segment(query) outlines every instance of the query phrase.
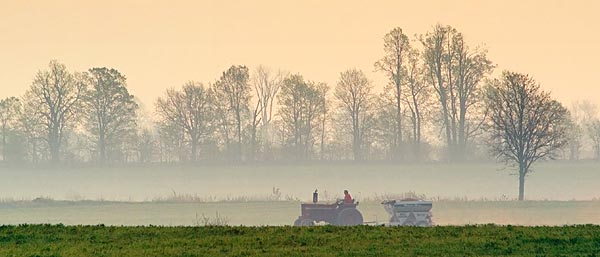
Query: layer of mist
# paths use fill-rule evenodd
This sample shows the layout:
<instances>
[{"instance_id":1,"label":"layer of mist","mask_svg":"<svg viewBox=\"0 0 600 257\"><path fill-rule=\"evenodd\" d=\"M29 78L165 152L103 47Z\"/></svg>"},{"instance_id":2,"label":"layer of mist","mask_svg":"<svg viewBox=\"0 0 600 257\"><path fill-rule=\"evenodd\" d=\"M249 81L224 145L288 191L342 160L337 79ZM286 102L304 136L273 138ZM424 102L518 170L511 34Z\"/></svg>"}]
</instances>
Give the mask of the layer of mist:
<instances>
[{"instance_id":1,"label":"layer of mist","mask_svg":"<svg viewBox=\"0 0 600 257\"><path fill-rule=\"evenodd\" d=\"M518 192L518 177L509 175L514 172L500 165L483 163L479 164L380 165L328 165L214 166L184 167L173 168L159 167L55 169L46 170L36 169L0 169L0 197L4 201L32 200L38 198L66 200L133 201L192 201L197 202L232 201L294 200L309 201L314 190L318 188L322 199L331 200L342 197L342 191L347 188L357 200L389 195L396 195L411 191L431 199L450 200L454 199L471 200L515 200ZM526 196L527 200L592 200L600 197L596 181L600 178L600 164L592 163L549 162L535 166L532 174L527 177Z\"/></svg>"}]
</instances>

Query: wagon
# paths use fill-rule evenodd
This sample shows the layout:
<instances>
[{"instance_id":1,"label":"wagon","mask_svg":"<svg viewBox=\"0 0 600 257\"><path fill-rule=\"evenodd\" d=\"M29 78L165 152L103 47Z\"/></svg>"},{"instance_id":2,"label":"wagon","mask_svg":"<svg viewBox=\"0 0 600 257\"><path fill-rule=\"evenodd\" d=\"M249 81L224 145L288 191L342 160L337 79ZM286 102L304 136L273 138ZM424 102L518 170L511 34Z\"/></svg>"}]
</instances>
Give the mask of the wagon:
<instances>
[{"instance_id":1,"label":"wagon","mask_svg":"<svg viewBox=\"0 0 600 257\"><path fill-rule=\"evenodd\" d=\"M412 199L404 199L402 200L387 200L382 202L386 211L390 215L389 226L433 226L431 209L432 209L432 201L427 201Z\"/></svg>"}]
</instances>

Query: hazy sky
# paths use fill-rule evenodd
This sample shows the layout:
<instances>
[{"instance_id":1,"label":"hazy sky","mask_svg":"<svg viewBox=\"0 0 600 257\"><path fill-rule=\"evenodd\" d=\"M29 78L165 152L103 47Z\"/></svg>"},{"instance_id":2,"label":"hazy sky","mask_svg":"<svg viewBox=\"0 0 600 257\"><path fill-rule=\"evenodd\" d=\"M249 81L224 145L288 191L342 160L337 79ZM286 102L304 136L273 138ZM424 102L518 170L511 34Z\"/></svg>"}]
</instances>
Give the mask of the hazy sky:
<instances>
[{"instance_id":1,"label":"hazy sky","mask_svg":"<svg viewBox=\"0 0 600 257\"><path fill-rule=\"evenodd\" d=\"M304 75L307 79L326 82L333 87L341 71L350 68L363 69L379 88L386 82L382 75L374 72L373 63L382 56L382 36L398 25L409 35L426 33L437 23L448 24L463 32L470 45L486 44L490 59L499 66L497 70L507 69L530 74L556 97L568 104L573 100L588 99L600 104L600 77L598 73L600 54L600 1L391 1L326 1L322 0L272 1L66 1L53 0L25 1L0 0L0 97L21 96L29 86L36 72L46 68L50 59L57 59L70 69L82 71L95 66L114 67L127 76L130 91L141 99L148 109L166 88L178 87L190 79L206 83L215 81L226 68L233 64L244 64L252 69L260 64Z\"/></svg>"}]
</instances>

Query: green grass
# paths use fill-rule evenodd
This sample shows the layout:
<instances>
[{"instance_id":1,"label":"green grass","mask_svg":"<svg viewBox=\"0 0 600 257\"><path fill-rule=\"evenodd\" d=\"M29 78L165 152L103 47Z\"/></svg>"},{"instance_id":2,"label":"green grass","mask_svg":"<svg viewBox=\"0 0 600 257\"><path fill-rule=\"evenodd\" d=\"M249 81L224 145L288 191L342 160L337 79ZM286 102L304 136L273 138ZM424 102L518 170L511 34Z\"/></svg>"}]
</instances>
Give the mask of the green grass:
<instances>
[{"instance_id":1,"label":"green grass","mask_svg":"<svg viewBox=\"0 0 600 257\"><path fill-rule=\"evenodd\" d=\"M148 227L63 226L58 225L0 226L0 256L499 256L596 256L600 251L600 226L584 225L560 227L532 227L498 226L491 225L458 227L454 226L422 228L412 227L371 227L367 226L349 227L320 226L316 227Z\"/></svg>"}]
</instances>

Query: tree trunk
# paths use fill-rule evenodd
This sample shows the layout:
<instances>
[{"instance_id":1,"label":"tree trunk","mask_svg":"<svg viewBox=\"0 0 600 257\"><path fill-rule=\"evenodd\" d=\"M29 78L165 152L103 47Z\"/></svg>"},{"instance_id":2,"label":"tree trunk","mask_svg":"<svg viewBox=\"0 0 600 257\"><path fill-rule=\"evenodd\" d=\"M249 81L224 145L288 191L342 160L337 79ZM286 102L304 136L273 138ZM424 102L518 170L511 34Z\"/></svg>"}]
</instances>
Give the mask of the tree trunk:
<instances>
[{"instance_id":1,"label":"tree trunk","mask_svg":"<svg viewBox=\"0 0 600 257\"><path fill-rule=\"evenodd\" d=\"M353 146L354 154L354 160L359 161L363 160L362 159L362 156L360 142L358 135L355 135L354 138L353 142L354 148Z\"/></svg>"},{"instance_id":2,"label":"tree trunk","mask_svg":"<svg viewBox=\"0 0 600 257\"><path fill-rule=\"evenodd\" d=\"M35 139L32 139L31 144L32 158L32 162L35 164L39 163L38 162L38 156L37 145Z\"/></svg>"},{"instance_id":3,"label":"tree trunk","mask_svg":"<svg viewBox=\"0 0 600 257\"><path fill-rule=\"evenodd\" d=\"M442 109L443 120L444 124L446 137L447 145L448 159L452 160L453 150L454 152L452 141L451 131L449 117L447 104L447 100L445 94L445 93L441 94L440 94Z\"/></svg>"},{"instance_id":4,"label":"tree trunk","mask_svg":"<svg viewBox=\"0 0 600 257\"><path fill-rule=\"evenodd\" d=\"M101 163L105 163L106 161L106 149L105 138L104 133L100 133L99 138L99 143L100 159Z\"/></svg>"},{"instance_id":5,"label":"tree trunk","mask_svg":"<svg viewBox=\"0 0 600 257\"><path fill-rule=\"evenodd\" d=\"M57 164L60 162L59 148L54 144L50 146L51 150L51 157L52 163Z\"/></svg>"},{"instance_id":6,"label":"tree trunk","mask_svg":"<svg viewBox=\"0 0 600 257\"><path fill-rule=\"evenodd\" d=\"M324 160L324 156L325 144L324 146L325 138L325 126L326 118L324 115L322 118L321 128L320 153L320 159L323 160Z\"/></svg>"},{"instance_id":7,"label":"tree trunk","mask_svg":"<svg viewBox=\"0 0 600 257\"><path fill-rule=\"evenodd\" d=\"M237 124L237 128L238 140L236 150L236 160L239 161L242 159L242 151L241 147L242 143L241 124L241 114L240 107L238 107L236 111Z\"/></svg>"},{"instance_id":8,"label":"tree trunk","mask_svg":"<svg viewBox=\"0 0 600 257\"><path fill-rule=\"evenodd\" d=\"M466 135L467 137L466 130L466 103L463 102L465 101L460 100L459 118L458 137L458 150L457 157L459 161L464 161L466 152L466 146L467 140Z\"/></svg>"},{"instance_id":9,"label":"tree trunk","mask_svg":"<svg viewBox=\"0 0 600 257\"><path fill-rule=\"evenodd\" d=\"M525 176L523 175L519 175L519 201L523 201L524 199L524 192L525 180Z\"/></svg>"},{"instance_id":10,"label":"tree trunk","mask_svg":"<svg viewBox=\"0 0 600 257\"><path fill-rule=\"evenodd\" d=\"M197 150L198 140L198 136L194 133L191 137L191 155L192 153L191 160L192 162L196 162L197 160Z\"/></svg>"},{"instance_id":11,"label":"tree trunk","mask_svg":"<svg viewBox=\"0 0 600 257\"><path fill-rule=\"evenodd\" d=\"M396 115L397 125L397 139L395 153L395 159L398 159L397 160L401 158L401 148L403 143L402 142L402 121L401 100L401 89L400 78L398 78L396 82L396 97L397 111Z\"/></svg>"},{"instance_id":12,"label":"tree trunk","mask_svg":"<svg viewBox=\"0 0 600 257\"><path fill-rule=\"evenodd\" d=\"M258 122L257 124L254 120L253 122L253 125L251 129L250 151L249 152L248 160L253 161L257 160L258 146L257 147L258 142L257 137L257 132Z\"/></svg>"},{"instance_id":13,"label":"tree trunk","mask_svg":"<svg viewBox=\"0 0 600 257\"><path fill-rule=\"evenodd\" d=\"M524 199L524 195L525 177L527 173L527 172L525 169L524 164L521 163L519 168L519 201L523 201Z\"/></svg>"},{"instance_id":14,"label":"tree trunk","mask_svg":"<svg viewBox=\"0 0 600 257\"><path fill-rule=\"evenodd\" d=\"M417 161L419 162L422 160L421 141L421 114L417 103L415 100L416 123L415 140L415 148Z\"/></svg>"},{"instance_id":15,"label":"tree trunk","mask_svg":"<svg viewBox=\"0 0 600 257\"><path fill-rule=\"evenodd\" d=\"M60 162L60 149L59 136L57 130L59 129L52 128L51 132L49 136L49 145L51 156L52 163L57 164Z\"/></svg>"},{"instance_id":16,"label":"tree trunk","mask_svg":"<svg viewBox=\"0 0 600 257\"><path fill-rule=\"evenodd\" d=\"M353 113L352 115L353 123L353 148L354 160L358 161L362 160L361 148L360 131L359 122L359 118L357 113Z\"/></svg>"},{"instance_id":17,"label":"tree trunk","mask_svg":"<svg viewBox=\"0 0 600 257\"><path fill-rule=\"evenodd\" d=\"M6 128L6 124L3 124L2 129L2 156L4 163L6 160Z\"/></svg>"}]
</instances>

